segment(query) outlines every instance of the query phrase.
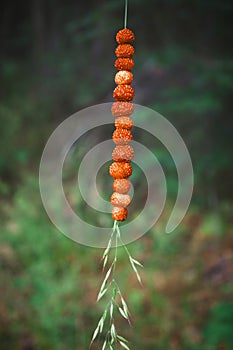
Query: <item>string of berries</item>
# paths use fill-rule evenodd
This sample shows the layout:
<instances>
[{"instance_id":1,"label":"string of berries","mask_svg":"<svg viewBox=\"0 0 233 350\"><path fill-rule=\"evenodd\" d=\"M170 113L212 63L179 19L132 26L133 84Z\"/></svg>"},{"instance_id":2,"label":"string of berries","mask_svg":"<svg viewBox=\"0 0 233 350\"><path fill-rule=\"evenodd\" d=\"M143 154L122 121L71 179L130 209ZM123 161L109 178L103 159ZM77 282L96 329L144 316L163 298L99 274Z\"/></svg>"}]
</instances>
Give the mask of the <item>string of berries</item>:
<instances>
[{"instance_id":1,"label":"string of berries","mask_svg":"<svg viewBox=\"0 0 233 350\"><path fill-rule=\"evenodd\" d=\"M122 238L118 222L126 220L128 212L127 207L130 205L131 199L128 193L131 185L128 179L132 173L132 167L130 163L134 156L134 152L130 143L133 137L131 131L133 125L133 121L131 117L134 111L134 106L132 102L134 95L134 91L131 85L133 78L131 71L134 65L132 57L134 50L133 46L131 45L134 40L134 35L132 31L126 28L126 19L125 22L125 28L119 31L116 36L116 40L119 45L116 49L117 58L115 62L115 66L118 71L115 76L115 81L117 85L113 93L115 101L112 105L111 111L115 119L115 125L116 129L113 133L112 138L116 146L112 153L113 163L110 165L109 172L114 179L112 186L114 191L110 200L113 206L112 213L112 217L114 221L112 232L108 243L102 257L103 263L103 270L108 269L104 278L97 297L97 302L108 295L109 299L92 337L91 344L101 335L103 340L103 345L101 350L112 350L119 346L127 350L130 350L129 343L124 337L119 334L116 325L115 320L118 312L131 325L129 310L118 283L116 270L118 258L118 246L121 245L124 249L134 273L141 285L141 278L137 267L144 267L141 263L132 257ZM114 243L114 250L111 249ZM125 2L127 10L127 0Z\"/></svg>"},{"instance_id":2,"label":"string of berries","mask_svg":"<svg viewBox=\"0 0 233 350\"><path fill-rule=\"evenodd\" d=\"M116 129L113 133L112 138L116 146L112 154L112 158L114 162L110 165L109 171L110 175L114 178L113 187L114 192L111 197L110 201L113 206L112 213L112 218L117 221L122 221L126 220L128 212L127 207L131 201L130 197L127 193L130 188L130 181L126 179L132 174L132 167L130 163L134 156L133 148L129 144L133 137L131 131L133 125L133 121L131 117L134 111L134 107L132 101L134 97L134 90L131 85L133 78L132 70L134 66L133 56L135 51L132 45L135 39L134 33L129 28L124 28L116 33L116 41L118 45L115 51L117 58L115 62L115 67L118 71L115 76L115 82L117 86L113 92L113 98L117 101L113 103L111 111L113 116L116 117L115 122Z\"/></svg>"}]
</instances>

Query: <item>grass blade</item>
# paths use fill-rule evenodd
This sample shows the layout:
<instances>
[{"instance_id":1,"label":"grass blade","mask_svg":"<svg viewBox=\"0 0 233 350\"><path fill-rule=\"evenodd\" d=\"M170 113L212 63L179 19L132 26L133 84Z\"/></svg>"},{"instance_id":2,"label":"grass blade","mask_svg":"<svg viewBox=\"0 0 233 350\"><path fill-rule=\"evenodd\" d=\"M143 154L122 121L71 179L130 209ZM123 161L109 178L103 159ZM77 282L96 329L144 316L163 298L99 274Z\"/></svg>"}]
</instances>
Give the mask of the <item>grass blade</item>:
<instances>
[{"instance_id":1,"label":"grass blade","mask_svg":"<svg viewBox=\"0 0 233 350\"><path fill-rule=\"evenodd\" d=\"M92 344L97 337L99 333L99 323L98 325L94 332L92 337L91 344Z\"/></svg>"},{"instance_id":2,"label":"grass blade","mask_svg":"<svg viewBox=\"0 0 233 350\"><path fill-rule=\"evenodd\" d=\"M106 339L102 347L102 350L105 350L107 343Z\"/></svg>"},{"instance_id":3,"label":"grass blade","mask_svg":"<svg viewBox=\"0 0 233 350\"><path fill-rule=\"evenodd\" d=\"M140 284L142 285L142 281L138 271L135 265L133 259L134 261L134 259L130 257L130 262L133 269Z\"/></svg>"},{"instance_id":4,"label":"grass blade","mask_svg":"<svg viewBox=\"0 0 233 350\"><path fill-rule=\"evenodd\" d=\"M119 341L119 343L124 349L129 350L131 349L122 341Z\"/></svg>"},{"instance_id":5,"label":"grass blade","mask_svg":"<svg viewBox=\"0 0 233 350\"><path fill-rule=\"evenodd\" d=\"M117 339L118 339L124 342L128 343L128 341L123 337L119 335L117 335Z\"/></svg>"},{"instance_id":6,"label":"grass blade","mask_svg":"<svg viewBox=\"0 0 233 350\"><path fill-rule=\"evenodd\" d=\"M140 262L133 258L131 258L134 264L135 264L143 268L144 267Z\"/></svg>"},{"instance_id":7,"label":"grass blade","mask_svg":"<svg viewBox=\"0 0 233 350\"><path fill-rule=\"evenodd\" d=\"M119 311L124 318L128 320L129 318L127 314L125 312L121 307L117 308L119 309Z\"/></svg>"}]
</instances>

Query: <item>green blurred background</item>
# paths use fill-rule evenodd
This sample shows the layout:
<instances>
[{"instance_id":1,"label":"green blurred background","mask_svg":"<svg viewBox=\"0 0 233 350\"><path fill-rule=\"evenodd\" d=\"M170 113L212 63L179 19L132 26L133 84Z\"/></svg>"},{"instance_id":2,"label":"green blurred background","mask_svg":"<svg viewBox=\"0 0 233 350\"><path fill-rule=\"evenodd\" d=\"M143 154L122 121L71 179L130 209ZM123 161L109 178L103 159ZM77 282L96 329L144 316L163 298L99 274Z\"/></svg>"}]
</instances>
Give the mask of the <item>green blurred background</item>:
<instances>
[{"instance_id":1,"label":"green blurred background","mask_svg":"<svg viewBox=\"0 0 233 350\"><path fill-rule=\"evenodd\" d=\"M232 25L233 1L205 0L131 0L129 4L129 16L128 27L133 29L136 35L135 76L136 103L152 107L173 123L188 146L193 162L195 177L195 186L191 207L181 225L170 236L163 233L167 218L174 203L177 187L175 167L170 157L159 144L153 149L166 173L169 193L165 211L156 226L140 240L128 246L132 254L145 265L143 272L144 288L138 286L124 254L120 251L119 271L121 284L133 316L133 328L128 328L124 321L118 320L118 327L132 342L132 349L139 350L196 350L233 349L233 277L232 158L233 143L232 92L233 84ZM69 349L88 349L90 338L103 308L103 304L95 305L98 286L103 276L100 264L101 251L76 244L63 236L50 222L41 204L38 183L38 169L41 153L49 135L60 122L73 113L90 105L112 101L114 70L115 32L123 26L124 1L31 0L22 2L3 0L0 15L1 57L0 116L0 194L1 198L0 293L0 350ZM94 214L86 207L81 198L74 198L80 213L91 220ZM74 176L68 168L65 186L72 188ZM107 173L102 171L99 181L104 191ZM137 170L133 180L141 182L141 174ZM144 198L143 185L137 196ZM100 349L101 340L92 349ZM89 149L86 142L84 150Z\"/></svg>"}]
</instances>

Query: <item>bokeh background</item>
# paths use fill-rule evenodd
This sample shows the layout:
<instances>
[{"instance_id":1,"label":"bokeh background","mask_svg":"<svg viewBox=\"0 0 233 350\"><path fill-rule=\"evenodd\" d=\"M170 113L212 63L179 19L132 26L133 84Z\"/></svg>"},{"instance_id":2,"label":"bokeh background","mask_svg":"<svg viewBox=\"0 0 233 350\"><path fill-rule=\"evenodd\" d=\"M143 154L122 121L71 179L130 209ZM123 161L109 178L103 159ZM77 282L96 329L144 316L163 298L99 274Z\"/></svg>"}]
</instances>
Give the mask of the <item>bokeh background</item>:
<instances>
[{"instance_id":1,"label":"bokeh background","mask_svg":"<svg viewBox=\"0 0 233 350\"><path fill-rule=\"evenodd\" d=\"M138 241L128 246L133 256L144 263L143 288L139 287L124 255L120 250L119 277L133 317L133 328L127 327L124 321L118 320L118 328L131 340L133 350L161 350L202 350L233 349L233 271L232 162L233 141L232 94L233 83L232 26L233 4L231 0L214 0L135 0L129 2L129 15L128 26L136 33L135 77L136 103L152 107L173 123L187 144L194 165L195 185L191 207L181 225L170 236L163 233L167 218L174 203L177 187L175 166L162 145L150 143L166 174L169 191L166 208L160 220L151 231ZM49 135L62 120L81 109L94 104L112 101L114 70L115 32L123 26L124 1L83 1L35 0L19 2L10 0L2 2L0 16L0 78L0 194L1 198L0 275L0 350L69 349L83 350L88 348L91 336L104 305L95 303L98 287L103 276L100 264L101 250L78 245L65 237L51 224L41 204L38 182L38 169L41 153ZM90 135L74 154L76 168L68 167L65 175L67 189L72 188L80 157L93 142ZM101 223L101 212L97 216L83 202L81 197L73 194L71 200L85 218ZM111 191L107 173L103 170L98 178L106 197ZM136 170L133 179L137 184L143 181L142 174ZM144 198L145 187L138 186L138 198ZM140 141L145 143L149 140L142 135ZM100 349L101 340L92 349ZM106 129L101 132L106 139Z\"/></svg>"}]
</instances>

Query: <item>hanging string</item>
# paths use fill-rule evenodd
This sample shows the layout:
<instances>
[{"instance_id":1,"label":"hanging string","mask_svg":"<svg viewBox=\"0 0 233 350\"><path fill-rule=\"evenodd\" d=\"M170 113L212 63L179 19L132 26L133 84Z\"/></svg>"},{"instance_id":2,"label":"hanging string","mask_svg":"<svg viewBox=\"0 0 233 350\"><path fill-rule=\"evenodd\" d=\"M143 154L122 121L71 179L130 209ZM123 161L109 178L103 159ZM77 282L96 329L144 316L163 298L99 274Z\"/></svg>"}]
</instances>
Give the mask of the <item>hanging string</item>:
<instances>
[{"instance_id":1,"label":"hanging string","mask_svg":"<svg viewBox=\"0 0 233 350\"><path fill-rule=\"evenodd\" d=\"M128 0L125 0L125 7L124 22L124 28L128 27L127 26L127 22L128 8Z\"/></svg>"}]
</instances>

